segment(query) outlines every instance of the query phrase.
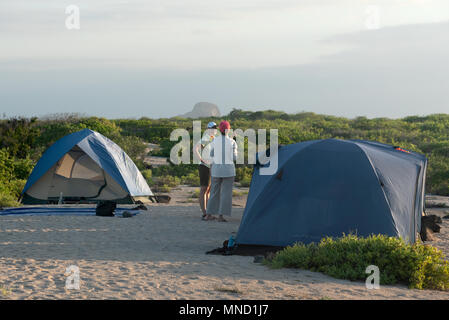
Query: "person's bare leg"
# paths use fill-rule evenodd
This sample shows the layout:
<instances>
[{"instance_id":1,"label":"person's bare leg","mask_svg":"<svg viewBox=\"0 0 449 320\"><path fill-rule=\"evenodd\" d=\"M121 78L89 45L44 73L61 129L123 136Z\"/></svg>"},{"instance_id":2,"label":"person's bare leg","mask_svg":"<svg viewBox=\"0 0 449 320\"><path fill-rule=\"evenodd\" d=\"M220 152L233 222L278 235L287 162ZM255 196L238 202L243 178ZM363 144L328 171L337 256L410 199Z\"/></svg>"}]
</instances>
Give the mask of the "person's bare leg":
<instances>
[{"instance_id":1,"label":"person's bare leg","mask_svg":"<svg viewBox=\"0 0 449 320\"><path fill-rule=\"evenodd\" d=\"M209 202L210 192L210 185L209 185L206 191L205 196L206 207L207 209L208 200ZM206 215L205 218L207 220L214 220L216 219L213 215L209 214L210 215Z\"/></svg>"},{"instance_id":2,"label":"person's bare leg","mask_svg":"<svg viewBox=\"0 0 449 320\"><path fill-rule=\"evenodd\" d=\"M207 208L207 205L209 200L210 194L211 186L210 183L206 190L205 197L205 208Z\"/></svg>"},{"instance_id":3,"label":"person's bare leg","mask_svg":"<svg viewBox=\"0 0 449 320\"><path fill-rule=\"evenodd\" d=\"M206 215L206 210L207 207L208 193L207 194L208 188L209 187L201 186L199 196L199 202L201 210L203 214L203 219Z\"/></svg>"}]
</instances>

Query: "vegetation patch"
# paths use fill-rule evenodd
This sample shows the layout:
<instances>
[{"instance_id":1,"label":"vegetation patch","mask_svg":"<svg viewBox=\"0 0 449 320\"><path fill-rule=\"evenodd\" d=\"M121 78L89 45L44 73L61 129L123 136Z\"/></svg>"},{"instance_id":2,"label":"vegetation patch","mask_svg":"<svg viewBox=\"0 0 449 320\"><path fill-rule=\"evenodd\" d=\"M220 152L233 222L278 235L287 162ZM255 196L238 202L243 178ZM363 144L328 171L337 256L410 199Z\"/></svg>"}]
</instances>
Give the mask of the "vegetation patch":
<instances>
[{"instance_id":1,"label":"vegetation patch","mask_svg":"<svg viewBox=\"0 0 449 320\"><path fill-rule=\"evenodd\" d=\"M168 192L172 187L172 183L161 184L158 179L166 176L177 177L180 183L199 187L198 164L167 165L150 168L143 160L148 143L157 144L159 148L152 151L151 155L169 157L171 149L178 141L170 141L170 134L174 129L186 128L193 137L192 120L179 117L168 119L117 119L113 120L76 114L58 114L44 118L13 118L0 120L0 206L17 205L17 200L21 190L17 191L23 180L27 179L31 170L46 149L57 140L71 133L87 128L99 132L115 142L129 155L144 175L150 186L154 186L156 192ZM234 109L229 114L219 118L201 118L203 131L209 121L218 122L223 119L230 120L232 127L236 129L278 129L279 137L279 144L285 145L309 140L333 138L342 139L357 139L377 141L421 153L425 154L429 160L426 181L426 193L449 196L449 115L438 114L421 117L413 116L397 119L359 117L350 119L304 112L293 114L270 110L254 112ZM243 187L251 186L252 165L236 165L236 174L235 181ZM239 151L248 160L248 149L247 144L239 145Z\"/></svg>"},{"instance_id":2,"label":"vegetation patch","mask_svg":"<svg viewBox=\"0 0 449 320\"><path fill-rule=\"evenodd\" d=\"M200 180L199 175L196 171L196 173L189 173L186 175L181 177L181 182L186 185L198 187L200 186Z\"/></svg>"},{"instance_id":3,"label":"vegetation patch","mask_svg":"<svg viewBox=\"0 0 449 320\"><path fill-rule=\"evenodd\" d=\"M191 193L191 198L199 198L200 192L200 190L198 189L194 191Z\"/></svg>"},{"instance_id":4,"label":"vegetation patch","mask_svg":"<svg viewBox=\"0 0 449 320\"><path fill-rule=\"evenodd\" d=\"M243 191L233 190L232 193L233 197L241 197L247 195L248 195L248 191Z\"/></svg>"},{"instance_id":5,"label":"vegetation patch","mask_svg":"<svg viewBox=\"0 0 449 320\"><path fill-rule=\"evenodd\" d=\"M430 202L426 202L426 208L449 208L449 204L448 206L446 203L438 203Z\"/></svg>"},{"instance_id":6,"label":"vegetation patch","mask_svg":"<svg viewBox=\"0 0 449 320\"><path fill-rule=\"evenodd\" d=\"M7 297L11 294L11 290L7 287L3 286L5 285L0 285L0 290L1 296L6 297Z\"/></svg>"},{"instance_id":7,"label":"vegetation patch","mask_svg":"<svg viewBox=\"0 0 449 320\"><path fill-rule=\"evenodd\" d=\"M227 293L242 294L243 292L239 289L236 287L215 287L215 290L221 292Z\"/></svg>"},{"instance_id":8,"label":"vegetation patch","mask_svg":"<svg viewBox=\"0 0 449 320\"><path fill-rule=\"evenodd\" d=\"M159 176L151 180L150 186L154 192L159 193L168 193L170 192L172 188L177 187L180 183L181 179L177 177L173 176Z\"/></svg>"},{"instance_id":9,"label":"vegetation patch","mask_svg":"<svg viewBox=\"0 0 449 320\"><path fill-rule=\"evenodd\" d=\"M365 271L368 266L373 265L378 266L380 273L380 284L393 284L402 283L407 285L411 288L424 289L449 290L449 262L445 260L443 253L437 248L420 243L408 244L401 239L382 235L374 235L365 238L354 235L345 235L341 238L336 239L328 237L321 240L318 244L314 243L307 245L300 243L288 247L274 255L271 259L266 259L264 263L273 268L299 268L324 273L335 278L353 280L365 281L368 275Z\"/></svg>"}]
</instances>

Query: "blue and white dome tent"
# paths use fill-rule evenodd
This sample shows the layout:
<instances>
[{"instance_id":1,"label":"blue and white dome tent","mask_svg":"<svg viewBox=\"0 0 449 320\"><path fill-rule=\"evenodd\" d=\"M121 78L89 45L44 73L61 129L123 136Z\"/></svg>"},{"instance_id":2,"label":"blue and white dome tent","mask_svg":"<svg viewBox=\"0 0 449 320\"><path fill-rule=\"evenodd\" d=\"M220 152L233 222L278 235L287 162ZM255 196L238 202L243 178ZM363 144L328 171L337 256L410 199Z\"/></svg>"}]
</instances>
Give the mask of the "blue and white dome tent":
<instances>
[{"instance_id":1,"label":"blue and white dome tent","mask_svg":"<svg viewBox=\"0 0 449 320\"><path fill-rule=\"evenodd\" d=\"M55 202L61 197L66 200L89 202L96 202L104 200L110 200L119 203L133 203L138 200L146 203L153 194L144 178L130 157L114 142L97 132L87 129L64 136L46 150L34 168L22 192L21 201L25 204L42 204Z\"/></svg>"}]
</instances>

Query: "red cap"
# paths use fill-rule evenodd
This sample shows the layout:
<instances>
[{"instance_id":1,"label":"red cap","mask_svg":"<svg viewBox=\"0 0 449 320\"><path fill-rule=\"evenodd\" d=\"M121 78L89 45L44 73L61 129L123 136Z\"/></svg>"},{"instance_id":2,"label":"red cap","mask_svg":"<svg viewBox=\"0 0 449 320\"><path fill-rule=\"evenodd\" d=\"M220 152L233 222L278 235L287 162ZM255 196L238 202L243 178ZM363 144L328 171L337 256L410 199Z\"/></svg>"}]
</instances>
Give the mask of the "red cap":
<instances>
[{"instance_id":1,"label":"red cap","mask_svg":"<svg viewBox=\"0 0 449 320\"><path fill-rule=\"evenodd\" d=\"M221 133L222 132L224 134L226 130L232 129L231 128L230 123L227 121L226 120L222 121L219 125L219 129Z\"/></svg>"}]
</instances>

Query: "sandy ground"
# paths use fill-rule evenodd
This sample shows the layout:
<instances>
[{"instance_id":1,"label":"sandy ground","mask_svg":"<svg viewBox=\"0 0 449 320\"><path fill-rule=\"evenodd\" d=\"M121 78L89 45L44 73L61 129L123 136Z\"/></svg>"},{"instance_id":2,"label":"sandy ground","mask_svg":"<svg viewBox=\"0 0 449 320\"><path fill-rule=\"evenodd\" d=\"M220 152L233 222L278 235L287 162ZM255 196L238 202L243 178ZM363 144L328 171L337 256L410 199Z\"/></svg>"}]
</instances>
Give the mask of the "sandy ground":
<instances>
[{"instance_id":1,"label":"sandy ground","mask_svg":"<svg viewBox=\"0 0 449 320\"><path fill-rule=\"evenodd\" d=\"M243 206L237 206L239 201L244 204L244 197L238 199L229 222L201 221L198 207L193 203L184 203L176 196L173 203L168 205L152 205L149 210L131 218L112 218L88 216L71 217L53 216L0 216L0 297L4 299L449 299L449 292L422 290L411 290L403 286L382 286L377 290L368 290L363 283L334 279L319 273L289 269L273 270L254 262L252 257L206 255L205 252L220 246L224 240L237 231L243 210ZM72 264L79 267L80 289L66 289L66 268ZM448 252L449 231L449 221L444 219L442 233L437 235L438 240L434 244ZM193 190L183 189L186 197ZM437 209L439 213L444 214L444 209Z\"/></svg>"}]
</instances>

